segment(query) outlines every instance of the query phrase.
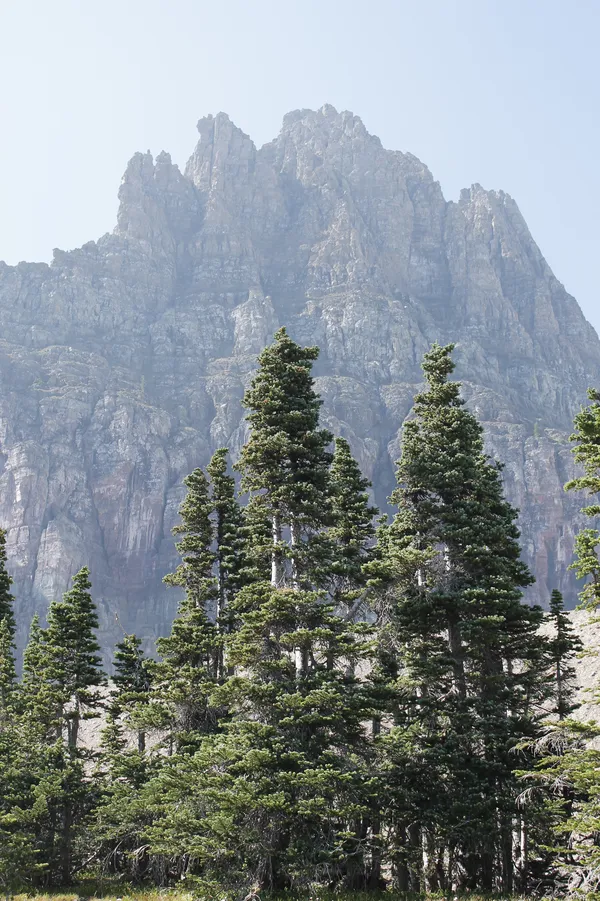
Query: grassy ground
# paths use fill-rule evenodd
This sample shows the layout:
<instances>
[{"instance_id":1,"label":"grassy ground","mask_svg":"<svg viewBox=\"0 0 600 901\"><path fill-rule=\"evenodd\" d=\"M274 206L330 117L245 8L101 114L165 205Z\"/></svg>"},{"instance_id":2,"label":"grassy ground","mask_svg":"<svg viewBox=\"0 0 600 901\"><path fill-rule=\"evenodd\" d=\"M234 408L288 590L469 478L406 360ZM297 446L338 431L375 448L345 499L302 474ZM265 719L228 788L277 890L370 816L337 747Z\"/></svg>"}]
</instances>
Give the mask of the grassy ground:
<instances>
[{"instance_id":1,"label":"grassy ground","mask_svg":"<svg viewBox=\"0 0 600 901\"><path fill-rule=\"evenodd\" d=\"M79 893L68 893L21 895L16 895L12 901L242 901L243 897L235 898L224 893L211 894L155 889L132 891L124 889L121 895L113 887L105 893L97 888L94 894L83 891ZM372 892L334 893L319 889L302 893L287 893L275 896L261 894L260 901L441 901L447 897L443 895L429 896L429 900L422 897L391 892L377 893ZM490 896L470 894L464 896L464 901L492 901ZM501 896L493 896L493 901L503 901ZM511 900L516 901L517 896Z\"/></svg>"}]
</instances>

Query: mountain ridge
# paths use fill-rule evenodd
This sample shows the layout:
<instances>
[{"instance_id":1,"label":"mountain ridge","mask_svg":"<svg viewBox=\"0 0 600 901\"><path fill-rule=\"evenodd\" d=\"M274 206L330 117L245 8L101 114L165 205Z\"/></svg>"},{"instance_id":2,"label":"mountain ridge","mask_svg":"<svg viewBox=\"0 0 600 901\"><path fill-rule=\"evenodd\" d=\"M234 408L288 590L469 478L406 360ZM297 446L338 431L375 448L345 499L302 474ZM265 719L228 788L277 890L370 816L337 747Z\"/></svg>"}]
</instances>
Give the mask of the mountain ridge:
<instances>
[{"instance_id":1,"label":"mountain ridge","mask_svg":"<svg viewBox=\"0 0 600 901\"><path fill-rule=\"evenodd\" d=\"M0 264L0 380L0 522L8 527L8 551L24 621L62 590L78 567L90 563L106 647L126 628L150 639L166 630L178 599L160 580L176 564L170 529L176 522L183 476L225 443L237 454L246 434L240 399L258 354L279 325L287 325L296 340L322 347L315 371L327 426L347 437L382 506L392 485L401 429L420 381L420 358L432 341L456 342L457 371L467 402L483 421L489 450L506 463L504 476L509 497L521 510L524 552L539 580L527 598L544 602L555 585L574 603L576 587L568 572L579 501L561 490L574 471L568 441L569 426L589 384L600 384L600 340L574 300L553 275L511 196L474 185L449 202L427 167L412 155L384 149L358 117L326 105L317 111L300 110L287 114L278 137L259 148L222 113L198 120L199 141L182 173L167 154L135 154L127 165L120 189L116 230L71 251L55 250L52 264Z\"/></svg>"}]
</instances>

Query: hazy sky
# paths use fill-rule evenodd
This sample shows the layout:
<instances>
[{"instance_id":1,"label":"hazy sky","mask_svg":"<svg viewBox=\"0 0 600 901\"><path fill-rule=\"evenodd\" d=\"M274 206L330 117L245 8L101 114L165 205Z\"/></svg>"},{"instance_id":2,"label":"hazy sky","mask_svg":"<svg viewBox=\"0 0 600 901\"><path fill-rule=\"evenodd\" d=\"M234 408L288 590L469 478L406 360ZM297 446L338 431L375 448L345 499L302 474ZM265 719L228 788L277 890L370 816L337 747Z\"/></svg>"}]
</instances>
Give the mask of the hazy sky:
<instances>
[{"instance_id":1,"label":"hazy sky","mask_svg":"<svg viewBox=\"0 0 600 901\"><path fill-rule=\"evenodd\" d=\"M588 317L600 331L600 292L596 276L600 239L599 205L600 83L597 58L600 41L600 0L263 0L0 0L0 260L50 260L52 247L72 248L114 227L118 184L128 160L136 150L167 151L183 166L196 141L195 123L200 116L223 110L260 145L277 135L284 112L301 107L318 108L326 102L358 114L388 148L412 151L429 166L448 199L456 199L460 189L478 181L486 188L503 188L515 198L554 273L578 299Z\"/></svg>"}]
</instances>

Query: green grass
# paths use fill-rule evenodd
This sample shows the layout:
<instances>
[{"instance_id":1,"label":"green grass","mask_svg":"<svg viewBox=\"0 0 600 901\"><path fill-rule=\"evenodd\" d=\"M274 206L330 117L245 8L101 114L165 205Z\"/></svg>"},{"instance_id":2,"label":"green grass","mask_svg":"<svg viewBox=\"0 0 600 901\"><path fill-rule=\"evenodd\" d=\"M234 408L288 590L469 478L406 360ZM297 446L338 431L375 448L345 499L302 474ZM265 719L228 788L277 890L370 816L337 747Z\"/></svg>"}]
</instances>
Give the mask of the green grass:
<instances>
[{"instance_id":1,"label":"green grass","mask_svg":"<svg viewBox=\"0 0 600 901\"><path fill-rule=\"evenodd\" d=\"M99 886L95 886L93 891L82 887L79 892L67 893L63 892L15 895L14 901L87 901L164 901L219 901L242 901L244 895L230 896L225 891L204 893L200 890L184 891L173 889L149 889L131 890L124 886L120 893L113 884L104 891ZM355 892L333 893L324 889L315 889L307 892L290 892L274 895L261 893L260 897L261 901L429 901L437 901L454 896L438 894L427 897L387 892ZM475 894L463 895L464 901L508 901L507 896L487 896ZM514 901L521 901L520 896L514 896Z\"/></svg>"}]
</instances>

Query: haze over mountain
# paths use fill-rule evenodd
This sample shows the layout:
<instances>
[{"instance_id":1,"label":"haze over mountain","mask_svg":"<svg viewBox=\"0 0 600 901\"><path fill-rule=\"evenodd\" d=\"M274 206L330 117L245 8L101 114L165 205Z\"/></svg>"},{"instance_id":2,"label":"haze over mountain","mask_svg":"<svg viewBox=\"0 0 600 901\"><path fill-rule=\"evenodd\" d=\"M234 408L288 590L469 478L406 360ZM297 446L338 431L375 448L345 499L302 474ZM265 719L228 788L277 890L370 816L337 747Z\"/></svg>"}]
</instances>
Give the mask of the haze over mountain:
<instances>
[{"instance_id":1,"label":"haze over mountain","mask_svg":"<svg viewBox=\"0 0 600 901\"><path fill-rule=\"evenodd\" d=\"M116 231L71 252L56 251L53 263L0 264L0 308L3 326L0 347L0 522L8 527L10 562L23 623L66 588L73 572L90 564L106 647L125 629L149 637L165 632L177 602L177 592L162 585L162 576L176 565L171 533L183 495L181 479L222 444L238 451L246 435L240 399L259 352L283 323L296 340L322 347L316 370L327 426L348 439L382 506L392 486L401 428L420 382L420 357L433 341L456 341L457 372L470 406L484 422L490 451L504 461L507 495L520 508L524 553L538 579L528 597L544 604L555 586L574 602L577 587L568 571L580 501L561 489L573 471L567 434L588 385L600 383L600 341L575 302L551 272L511 196L475 185L463 191L458 202L447 202L428 168L414 156L385 149L355 115L326 105L316 112L302 109L288 114L278 137L260 149L222 113L199 120L200 140L182 175L168 155L135 154L123 178Z\"/></svg>"}]
</instances>

